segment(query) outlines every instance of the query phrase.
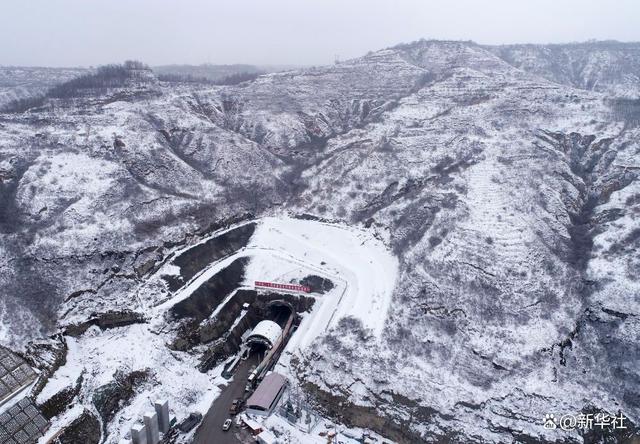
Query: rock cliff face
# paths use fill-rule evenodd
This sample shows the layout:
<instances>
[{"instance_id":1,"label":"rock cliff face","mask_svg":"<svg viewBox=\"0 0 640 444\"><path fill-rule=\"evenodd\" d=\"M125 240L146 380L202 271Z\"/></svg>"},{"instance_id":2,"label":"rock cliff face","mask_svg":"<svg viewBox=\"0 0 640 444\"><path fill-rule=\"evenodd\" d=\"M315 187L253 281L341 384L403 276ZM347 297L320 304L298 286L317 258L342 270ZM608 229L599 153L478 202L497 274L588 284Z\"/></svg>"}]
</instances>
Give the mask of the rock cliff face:
<instances>
[{"instance_id":1,"label":"rock cliff face","mask_svg":"<svg viewBox=\"0 0 640 444\"><path fill-rule=\"evenodd\" d=\"M3 343L17 345L66 325L79 325L104 313L139 309L130 294L152 269L180 245L239 215L287 211L368 226L378 231L401 261L401 273L384 336L378 342L348 319L326 335L297 370L309 390L330 413L342 402L344 419L405 442L583 442L581 433L543 429L543 415L590 411L623 412L631 426L640 420L639 321L640 117L637 45L612 43L547 46L485 47L466 42L422 41L379 51L333 66L264 75L252 82L228 87L165 84L145 77L132 84L73 99L52 99L24 113L0 115L0 307ZM606 439L590 436L587 443Z\"/></svg>"}]
</instances>

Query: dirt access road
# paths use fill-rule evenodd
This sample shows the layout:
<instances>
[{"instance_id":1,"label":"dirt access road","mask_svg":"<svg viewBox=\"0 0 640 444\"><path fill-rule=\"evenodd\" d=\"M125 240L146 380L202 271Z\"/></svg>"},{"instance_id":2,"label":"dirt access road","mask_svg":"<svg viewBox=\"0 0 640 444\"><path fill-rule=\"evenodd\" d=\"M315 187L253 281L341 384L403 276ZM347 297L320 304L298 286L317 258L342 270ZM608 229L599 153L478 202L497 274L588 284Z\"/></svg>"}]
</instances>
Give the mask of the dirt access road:
<instances>
[{"instance_id":1,"label":"dirt access road","mask_svg":"<svg viewBox=\"0 0 640 444\"><path fill-rule=\"evenodd\" d=\"M240 433L235 423L229 431L223 431L222 426L225 420L231 417L229 410L232 403L233 399L244 396L246 383L250 368L259 364L259 358L257 354L252 353L246 361L241 361L238 366L232 378L227 385L223 387L221 393L215 400L197 430L193 442L196 444L241 444L246 441L240 440L236 435Z\"/></svg>"}]
</instances>

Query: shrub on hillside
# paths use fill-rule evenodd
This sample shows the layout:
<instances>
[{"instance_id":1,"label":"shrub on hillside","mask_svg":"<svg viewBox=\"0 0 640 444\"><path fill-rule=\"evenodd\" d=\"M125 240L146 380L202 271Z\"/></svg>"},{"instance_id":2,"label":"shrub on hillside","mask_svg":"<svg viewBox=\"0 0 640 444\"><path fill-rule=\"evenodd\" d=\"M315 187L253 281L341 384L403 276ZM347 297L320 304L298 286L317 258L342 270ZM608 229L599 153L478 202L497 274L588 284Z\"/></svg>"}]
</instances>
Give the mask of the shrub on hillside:
<instances>
[{"instance_id":1,"label":"shrub on hillside","mask_svg":"<svg viewBox=\"0 0 640 444\"><path fill-rule=\"evenodd\" d=\"M150 70L148 66L138 61L127 61L120 65L114 64L99 66L95 72L82 75L59 85L54 86L47 92L46 96L52 98L71 98L81 96L86 90L99 91L103 91L110 88L124 87L129 80L143 80L145 77L142 73Z\"/></svg>"},{"instance_id":2,"label":"shrub on hillside","mask_svg":"<svg viewBox=\"0 0 640 444\"><path fill-rule=\"evenodd\" d=\"M6 113L21 113L33 108L39 107L43 105L45 101L45 96L37 96L35 97L31 97L12 100L1 107L0 111Z\"/></svg>"},{"instance_id":3,"label":"shrub on hillside","mask_svg":"<svg viewBox=\"0 0 640 444\"><path fill-rule=\"evenodd\" d=\"M219 85L235 85L243 82L256 80L255 79L261 75L265 73L261 72L240 72L233 74L229 75L218 80L215 83Z\"/></svg>"},{"instance_id":4,"label":"shrub on hillside","mask_svg":"<svg viewBox=\"0 0 640 444\"><path fill-rule=\"evenodd\" d=\"M190 74L169 73L165 74L159 74L158 77L159 81L174 83L194 83L213 84L214 81L205 77L199 76L194 76Z\"/></svg>"}]
</instances>

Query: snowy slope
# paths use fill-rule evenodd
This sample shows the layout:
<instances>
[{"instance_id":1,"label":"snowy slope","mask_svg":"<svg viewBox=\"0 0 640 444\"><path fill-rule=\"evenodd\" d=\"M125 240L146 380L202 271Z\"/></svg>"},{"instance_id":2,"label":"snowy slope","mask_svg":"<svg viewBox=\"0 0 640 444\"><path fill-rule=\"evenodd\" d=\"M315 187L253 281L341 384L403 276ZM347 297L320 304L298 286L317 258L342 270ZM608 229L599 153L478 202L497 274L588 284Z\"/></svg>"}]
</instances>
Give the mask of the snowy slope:
<instances>
[{"instance_id":1,"label":"snowy slope","mask_svg":"<svg viewBox=\"0 0 640 444\"><path fill-rule=\"evenodd\" d=\"M640 420L638 357L638 157L637 57L634 44L568 45L560 47L488 48L468 42L421 41L382 50L337 65L270 74L238 86L170 85L151 81L119 90L90 94L69 103L52 100L44 109L0 116L0 201L5 209L0 220L0 309L2 342L23 347L28 340L125 310L159 317L160 304L188 293L169 294L160 275L177 275L170 258L227 226L252 217L310 214L333 222L309 231L301 222L264 220L250 245L237 254L251 257L244 284L259 277L294 280L311 270L335 278L337 285L304 321L326 318L336 298L345 297L327 331L299 338L299 356L287 355L283 363L321 411L351 425L375 430L399 442L555 442L589 442L580 431L544 430L544 414L577 414L582 411L623 412L634 425ZM77 339L79 349L96 350L100 339L93 328ZM200 279L221 263L205 264ZM184 371L192 371L196 361L185 360ZM158 343L151 332L144 339Z\"/></svg>"}]
</instances>

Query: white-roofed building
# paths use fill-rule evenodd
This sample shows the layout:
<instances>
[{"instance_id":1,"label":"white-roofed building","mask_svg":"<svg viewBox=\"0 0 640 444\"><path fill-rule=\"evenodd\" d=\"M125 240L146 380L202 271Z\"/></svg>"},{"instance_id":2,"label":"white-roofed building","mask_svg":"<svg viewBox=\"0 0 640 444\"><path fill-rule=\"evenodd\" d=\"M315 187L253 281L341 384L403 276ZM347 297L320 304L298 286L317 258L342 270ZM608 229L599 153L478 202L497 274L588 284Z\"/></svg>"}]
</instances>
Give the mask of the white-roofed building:
<instances>
[{"instance_id":1,"label":"white-roofed building","mask_svg":"<svg viewBox=\"0 0 640 444\"><path fill-rule=\"evenodd\" d=\"M278 442L276 436L271 432L267 430L264 430L256 436L256 441L261 444L275 444Z\"/></svg>"}]
</instances>

